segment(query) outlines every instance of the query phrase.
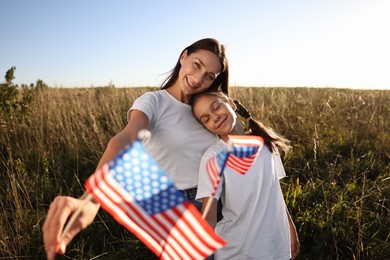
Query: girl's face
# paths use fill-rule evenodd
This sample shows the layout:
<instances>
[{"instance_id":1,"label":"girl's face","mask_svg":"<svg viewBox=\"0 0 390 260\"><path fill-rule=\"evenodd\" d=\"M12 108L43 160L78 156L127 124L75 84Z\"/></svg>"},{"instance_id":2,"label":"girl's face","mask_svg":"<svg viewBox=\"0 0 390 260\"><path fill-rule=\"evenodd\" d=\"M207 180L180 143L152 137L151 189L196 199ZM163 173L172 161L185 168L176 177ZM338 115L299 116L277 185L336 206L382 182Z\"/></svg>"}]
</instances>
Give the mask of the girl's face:
<instances>
[{"instance_id":1,"label":"girl's face","mask_svg":"<svg viewBox=\"0 0 390 260\"><path fill-rule=\"evenodd\" d=\"M236 123L236 119L237 117L234 111L235 106L233 102L229 100L225 100L219 97L208 95L203 95L197 99L194 105L193 110L193 114L202 125L208 130L213 133L221 136L229 134L232 130Z\"/></svg>"},{"instance_id":2,"label":"girl's face","mask_svg":"<svg viewBox=\"0 0 390 260\"><path fill-rule=\"evenodd\" d=\"M222 69L219 59L217 55L210 51L204 50L199 50L189 55L187 54L187 50L185 50L182 55L180 59L181 68L179 74L178 81L180 82L181 88L184 94L189 95L199 93L209 88L218 75Z\"/></svg>"}]
</instances>

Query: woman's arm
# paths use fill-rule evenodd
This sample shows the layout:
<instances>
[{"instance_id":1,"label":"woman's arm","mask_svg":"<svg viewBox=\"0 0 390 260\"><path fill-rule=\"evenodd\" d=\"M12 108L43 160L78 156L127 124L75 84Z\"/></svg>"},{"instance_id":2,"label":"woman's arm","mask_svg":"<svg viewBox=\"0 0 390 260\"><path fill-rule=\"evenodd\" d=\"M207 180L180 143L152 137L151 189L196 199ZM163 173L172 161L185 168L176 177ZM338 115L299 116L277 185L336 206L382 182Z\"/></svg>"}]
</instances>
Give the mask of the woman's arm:
<instances>
[{"instance_id":1,"label":"woman's arm","mask_svg":"<svg viewBox=\"0 0 390 260\"><path fill-rule=\"evenodd\" d=\"M98 164L97 169L101 168L103 165L109 161L127 145L135 141L137 137L139 131L148 127L149 120L145 113L138 110L132 110L129 114L128 119L128 123L124 129L110 140L105 151L104 152Z\"/></svg>"},{"instance_id":2,"label":"woman's arm","mask_svg":"<svg viewBox=\"0 0 390 260\"><path fill-rule=\"evenodd\" d=\"M65 225L70 216L83 204L84 200L65 196L57 196L51 204L44 224L42 229L45 249L48 259L54 259L57 253L65 254L66 247L77 234L91 224L99 209L100 205L95 202L88 202L82 210L77 220L72 225L67 233L61 242L61 235ZM142 112L138 110L132 110L127 126L110 140L98 164L97 169L101 168L106 163L112 159L115 155L127 145L135 141L139 130L147 128L149 121L147 116Z\"/></svg>"}]
</instances>

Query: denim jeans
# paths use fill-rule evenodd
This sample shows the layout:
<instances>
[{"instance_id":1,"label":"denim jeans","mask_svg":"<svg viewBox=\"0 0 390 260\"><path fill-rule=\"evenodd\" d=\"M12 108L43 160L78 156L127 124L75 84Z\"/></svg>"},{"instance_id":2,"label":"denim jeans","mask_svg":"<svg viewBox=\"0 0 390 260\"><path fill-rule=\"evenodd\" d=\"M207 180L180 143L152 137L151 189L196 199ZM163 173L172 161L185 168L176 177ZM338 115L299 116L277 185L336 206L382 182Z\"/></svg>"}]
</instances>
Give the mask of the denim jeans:
<instances>
[{"instance_id":1,"label":"denim jeans","mask_svg":"<svg viewBox=\"0 0 390 260\"><path fill-rule=\"evenodd\" d=\"M196 208L200 211L201 211L202 203L195 200L196 195L197 191L197 190L196 186L195 188L191 188L186 190L182 190L182 191L189 201L194 204Z\"/></svg>"}]
</instances>

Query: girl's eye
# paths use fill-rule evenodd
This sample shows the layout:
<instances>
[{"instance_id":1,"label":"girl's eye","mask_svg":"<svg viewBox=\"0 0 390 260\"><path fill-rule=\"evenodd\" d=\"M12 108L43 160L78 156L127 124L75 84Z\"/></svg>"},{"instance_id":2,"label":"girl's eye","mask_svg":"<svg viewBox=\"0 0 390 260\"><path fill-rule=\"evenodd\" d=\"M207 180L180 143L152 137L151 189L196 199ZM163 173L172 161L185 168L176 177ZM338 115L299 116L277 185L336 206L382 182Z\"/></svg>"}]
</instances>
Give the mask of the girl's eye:
<instances>
[{"instance_id":1,"label":"girl's eye","mask_svg":"<svg viewBox=\"0 0 390 260\"><path fill-rule=\"evenodd\" d=\"M203 117L201 121L203 123L201 124L205 124L209 121L209 117Z\"/></svg>"},{"instance_id":2,"label":"girl's eye","mask_svg":"<svg viewBox=\"0 0 390 260\"><path fill-rule=\"evenodd\" d=\"M219 109L220 108L220 104L218 103L216 103L213 108L214 111Z\"/></svg>"}]
</instances>

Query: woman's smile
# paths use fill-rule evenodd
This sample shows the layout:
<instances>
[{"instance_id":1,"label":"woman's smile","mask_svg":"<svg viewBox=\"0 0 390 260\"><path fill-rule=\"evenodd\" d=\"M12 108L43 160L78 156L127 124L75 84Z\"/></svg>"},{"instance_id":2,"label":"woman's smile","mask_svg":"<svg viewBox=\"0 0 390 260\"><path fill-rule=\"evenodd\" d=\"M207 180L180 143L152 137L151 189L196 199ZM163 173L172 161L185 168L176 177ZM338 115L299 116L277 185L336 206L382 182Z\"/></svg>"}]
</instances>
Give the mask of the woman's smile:
<instances>
[{"instance_id":1,"label":"woman's smile","mask_svg":"<svg viewBox=\"0 0 390 260\"><path fill-rule=\"evenodd\" d=\"M188 78L188 75L186 78L186 82L187 82L190 88L190 89L194 90L198 88L198 84L195 83Z\"/></svg>"}]
</instances>

